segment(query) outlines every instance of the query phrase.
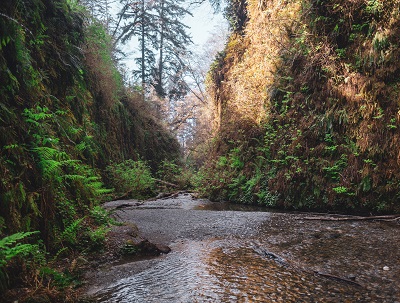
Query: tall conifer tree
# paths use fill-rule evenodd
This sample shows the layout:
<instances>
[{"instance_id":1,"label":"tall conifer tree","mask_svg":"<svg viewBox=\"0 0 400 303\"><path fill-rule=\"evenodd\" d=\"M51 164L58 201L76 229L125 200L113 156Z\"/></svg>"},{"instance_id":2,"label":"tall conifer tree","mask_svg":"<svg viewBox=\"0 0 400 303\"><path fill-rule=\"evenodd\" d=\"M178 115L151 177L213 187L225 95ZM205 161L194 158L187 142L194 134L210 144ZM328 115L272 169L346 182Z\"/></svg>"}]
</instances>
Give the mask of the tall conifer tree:
<instances>
[{"instance_id":1,"label":"tall conifer tree","mask_svg":"<svg viewBox=\"0 0 400 303\"><path fill-rule=\"evenodd\" d=\"M120 13L120 17L125 22L122 26L116 41L126 42L132 38L137 38L139 46L139 57L135 58L138 68L133 72L137 79L139 79L144 90L151 84L159 96L164 97L168 95L169 91L178 91L171 83L176 83L176 77L186 69L181 58L187 54L187 48L192 42L190 37L187 33L187 26L180 21L191 12L183 8L184 0L142 0L138 1L122 0L123 8Z\"/></svg>"},{"instance_id":2,"label":"tall conifer tree","mask_svg":"<svg viewBox=\"0 0 400 303\"><path fill-rule=\"evenodd\" d=\"M169 94L171 98L173 91L176 94L179 83L176 81L184 71L186 67L182 58L187 56L188 52L188 46L193 42L187 32L187 26L180 21L187 15L192 14L182 7L184 0L160 0L155 8L159 18L159 34L158 57L158 61L153 74L152 84L159 96L164 97Z\"/></svg>"}]
</instances>

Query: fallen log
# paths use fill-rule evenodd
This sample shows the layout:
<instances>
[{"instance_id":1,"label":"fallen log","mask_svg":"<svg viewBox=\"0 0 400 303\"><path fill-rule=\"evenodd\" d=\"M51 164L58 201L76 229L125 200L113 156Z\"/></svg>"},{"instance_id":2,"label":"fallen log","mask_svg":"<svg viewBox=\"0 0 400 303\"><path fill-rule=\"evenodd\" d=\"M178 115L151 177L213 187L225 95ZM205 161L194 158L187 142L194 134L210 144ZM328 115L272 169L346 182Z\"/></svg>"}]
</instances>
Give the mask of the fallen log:
<instances>
[{"instance_id":1,"label":"fallen log","mask_svg":"<svg viewBox=\"0 0 400 303\"><path fill-rule=\"evenodd\" d=\"M128 197L132 194L133 190L134 189L132 189L128 191L122 195L117 197L113 198L114 201L120 200L124 200L128 198L130 198Z\"/></svg>"},{"instance_id":2,"label":"fallen log","mask_svg":"<svg viewBox=\"0 0 400 303\"><path fill-rule=\"evenodd\" d=\"M396 214L398 215L392 215L372 216L365 216L367 217L361 216L342 216L338 217L332 216L318 216L308 217L298 218L298 220L309 220L330 221L360 221L381 220L395 220L400 219L400 214Z\"/></svg>"},{"instance_id":3,"label":"fallen log","mask_svg":"<svg viewBox=\"0 0 400 303\"><path fill-rule=\"evenodd\" d=\"M154 181L155 181L164 185L165 185L177 188L180 187L176 184L175 184L159 179L154 179Z\"/></svg>"},{"instance_id":4,"label":"fallen log","mask_svg":"<svg viewBox=\"0 0 400 303\"><path fill-rule=\"evenodd\" d=\"M134 190L134 188L132 188L125 193L120 196L112 198L114 199L112 200L123 200L129 198L132 193ZM179 186L175 184L165 181L158 179L154 179L154 181L155 181L162 184L172 187L179 188Z\"/></svg>"}]
</instances>

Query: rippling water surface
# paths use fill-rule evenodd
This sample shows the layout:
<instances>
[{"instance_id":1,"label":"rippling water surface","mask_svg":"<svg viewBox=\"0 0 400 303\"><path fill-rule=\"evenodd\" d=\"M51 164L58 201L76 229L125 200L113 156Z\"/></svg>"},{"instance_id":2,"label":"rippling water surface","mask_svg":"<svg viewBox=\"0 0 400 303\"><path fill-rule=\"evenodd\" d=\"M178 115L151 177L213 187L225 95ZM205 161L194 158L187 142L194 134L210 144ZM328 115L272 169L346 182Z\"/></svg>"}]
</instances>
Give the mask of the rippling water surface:
<instances>
[{"instance_id":1,"label":"rippling water surface","mask_svg":"<svg viewBox=\"0 0 400 303\"><path fill-rule=\"evenodd\" d=\"M123 278L115 278L113 282L104 285L95 292L95 299L99 302L141 302L179 303L204 302L376 302L400 303L399 288L395 273L399 274L399 264L393 264L393 260L399 262L399 252L395 246L387 248L392 250L383 256L391 256L392 261L384 260L378 264L379 257L368 256L382 252L380 245L363 237L373 232L391 236L392 239L377 238L382 244L400 240L396 228L382 228L376 225L367 226L348 223L336 226L313 223L309 224L298 220L287 223L276 223L272 220L266 220L267 224L262 224L260 220L265 215L255 212L253 217L247 212L202 211L186 210L182 213L170 211L160 215L160 211L142 209L125 215L136 222L142 218L147 224L146 228L154 234L154 227L161 226L163 232L169 233L180 231L170 245L173 252L148 261L142 268ZM214 225L214 231L207 232L203 230L205 225L213 229L212 221L226 222L231 234ZM329 271L330 275L324 276L313 272L321 268ZM387 262L392 263L390 272L383 271L382 267ZM138 265L133 262L124 266L133 268ZM204 232L205 237L198 236L199 231ZM197 237L190 237L193 230ZM151 226L151 218L154 218L154 226ZM342 276L346 281L334 278ZM164 227L162 221L166 222Z\"/></svg>"},{"instance_id":2,"label":"rippling water surface","mask_svg":"<svg viewBox=\"0 0 400 303\"><path fill-rule=\"evenodd\" d=\"M332 280L302 270L270 257L252 243L246 243L218 240L210 240L206 242L189 242L174 246L174 252L164 257L152 267L130 277L122 279L111 285L96 297L99 302L232 302L384 302L359 286Z\"/></svg>"}]
</instances>

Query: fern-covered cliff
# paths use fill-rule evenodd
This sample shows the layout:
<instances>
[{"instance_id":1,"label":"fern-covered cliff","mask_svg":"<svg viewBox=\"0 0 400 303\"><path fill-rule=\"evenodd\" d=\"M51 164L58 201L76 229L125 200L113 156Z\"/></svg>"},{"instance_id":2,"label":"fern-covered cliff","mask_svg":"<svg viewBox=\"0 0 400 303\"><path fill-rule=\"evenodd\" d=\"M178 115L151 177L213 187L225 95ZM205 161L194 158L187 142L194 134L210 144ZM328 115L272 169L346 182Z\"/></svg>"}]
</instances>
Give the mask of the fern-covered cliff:
<instances>
[{"instance_id":1,"label":"fern-covered cliff","mask_svg":"<svg viewBox=\"0 0 400 303\"><path fill-rule=\"evenodd\" d=\"M2 0L0 8L0 238L18 232L22 233L0 240L0 293L16 279L22 279L20 268L7 278L5 268L7 260L19 253L25 257L33 252L12 248L15 242L28 236L36 237L35 243L44 243L49 251L69 253L69 248L79 245L89 247L104 235L105 229L97 229L99 215L97 207L103 194L109 192L102 178L104 168L112 162L117 163L127 159L146 160L155 170L157 163L167 159L176 159L179 155L179 144L164 128L138 93L124 87L121 76L112 57L112 42L102 25L87 16L84 9L75 1L59 0ZM39 231L36 235L24 232ZM78 236L82 237L80 243L76 242ZM35 252L44 247L39 245Z\"/></svg>"},{"instance_id":2,"label":"fern-covered cliff","mask_svg":"<svg viewBox=\"0 0 400 303\"><path fill-rule=\"evenodd\" d=\"M398 0L359 0L351 1L295 0L291 1L271 0L249 0L243 9L239 8L243 1L230 1L240 11L239 15L247 14L246 24L232 34L224 51L219 55L210 72L209 86L217 109L217 138L212 158L203 171L204 184L214 199L226 199L248 203L259 203L272 206L306 209L393 211L400 209L400 60L400 6Z\"/></svg>"}]
</instances>

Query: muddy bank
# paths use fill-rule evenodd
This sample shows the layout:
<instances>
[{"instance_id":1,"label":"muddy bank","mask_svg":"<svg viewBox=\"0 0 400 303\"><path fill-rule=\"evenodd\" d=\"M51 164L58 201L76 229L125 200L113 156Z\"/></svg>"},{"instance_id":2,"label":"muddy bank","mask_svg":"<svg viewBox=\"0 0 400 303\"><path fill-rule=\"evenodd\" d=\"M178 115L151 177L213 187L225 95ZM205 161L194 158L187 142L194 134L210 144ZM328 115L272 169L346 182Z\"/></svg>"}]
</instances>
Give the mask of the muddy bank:
<instances>
[{"instance_id":1,"label":"muddy bank","mask_svg":"<svg viewBox=\"0 0 400 303\"><path fill-rule=\"evenodd\" d=\"M399 226L396 222L369 222L347 221L343 222L311 221L305 219L306 215L302 214L268 212L257 209L233 210L231 205L224 206L204 200L197 200L188 195L181 196L142 203L135 201L120 201L111 203L105 206L114 208L126 204L114 213L117 219L139 227L139 235L153 243L165 245L172 249L171 253L143 259L134 259L106 265L88 273L86 292L98 302L155 302L383 302L398 303L400 295L400 253L398 245L400 239Z\"/></svg>"}]
</instances>

